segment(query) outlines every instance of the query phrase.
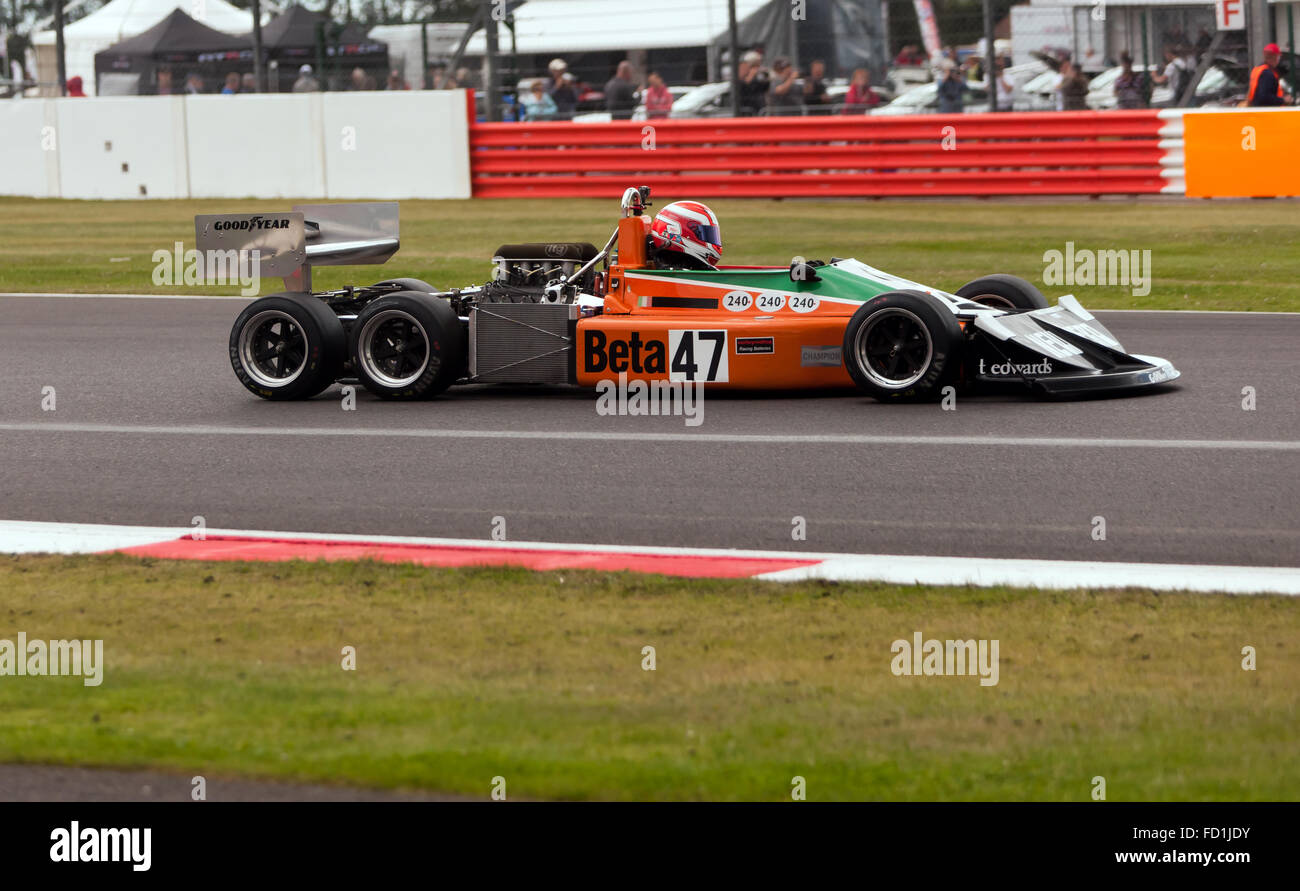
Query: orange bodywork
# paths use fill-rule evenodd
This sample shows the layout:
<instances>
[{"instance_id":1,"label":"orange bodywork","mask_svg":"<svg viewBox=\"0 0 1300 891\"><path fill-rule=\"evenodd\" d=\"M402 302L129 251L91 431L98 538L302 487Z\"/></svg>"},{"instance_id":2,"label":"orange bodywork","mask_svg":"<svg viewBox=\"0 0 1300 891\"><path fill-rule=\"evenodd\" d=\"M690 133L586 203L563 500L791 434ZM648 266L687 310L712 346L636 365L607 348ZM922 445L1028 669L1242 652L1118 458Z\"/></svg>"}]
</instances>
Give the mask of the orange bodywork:
<instances>
[{"instance_id":1,"label":"orange bodywork","mask_svg":"<svg viewBox=\"0 0 1300 891\"><path fill-rule=\"evenodd\" d=\"M737 286L733 283L702 281L683 271L670 278L647 273L645 216L620 219L618 262L610 267L603 313L577 322L576 380L579 385L593 387L603 380L634 380L706 383L711 388L754 389L811 389L854 386L842 362L841 349L846 322L861 303L820 299L797 293L785 267L747 269L743 272L772 280L771 287Z\"/></svg>"}]
</instances>

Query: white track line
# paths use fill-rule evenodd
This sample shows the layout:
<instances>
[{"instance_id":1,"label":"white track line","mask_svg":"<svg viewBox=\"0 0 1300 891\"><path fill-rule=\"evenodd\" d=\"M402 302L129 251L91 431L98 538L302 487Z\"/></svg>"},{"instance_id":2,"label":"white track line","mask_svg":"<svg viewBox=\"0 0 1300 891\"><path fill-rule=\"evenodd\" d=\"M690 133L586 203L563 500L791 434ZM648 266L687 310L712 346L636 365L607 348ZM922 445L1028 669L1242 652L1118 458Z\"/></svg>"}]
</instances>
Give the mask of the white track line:
<instances>
[{"instance_id":1,"label":"white track line","mask_svg":"<svg viewBox=\"0 0 1300 891\"><path fill-rule=\"evenodd\" d=\"M247 302L257 298L238 295L210 295L188 294L177 295L159 294L129 294L57 292L49 293L0 292L0 298L42 298L46 297L57 298L114 299L146 299L169 300L239 300Z\"/></svg>"},{"instance_id":2,"label":"white track line","mask_svg":"<svg viewBox=\"0 0 1300 891\"><path fill-rule=\"evenodd\" d=\"M649 555L807 560L820 561L815 565L761 574L756 578L773 581L815 579L937 585L1008 586L1070 589L1135 587L1175 591L1214 591L1243 594L1268 593L1300 596L1300 568L1181 564L1165 564L898 555L862 555L827 553L512 541L368 535L209 529L206 536L310 541L389 544L494 550L568 551ZM143 527L0 520L0 553L92 553L180 539L196 531L189 527Z\"/></svg>"},{"instance_id":3,"label":"white track line","mask_svg":"<svg viewBox=\"0 0 1300 891\"><path fill-rule=\"evenodd\" d=\"M127 294L55 292L47 293L29 292L0 292L0 298L39 298L43 297L97 299L148 299L171 300L233 300L252 301L256 297L245 297L240 295L152 294ZM1169 310L1147 309L1092 309L1093 314L1116 313L1134 313L1184 315L1208 315L1221 316L1230 315L1253 316L1284 316L1300 318L1300 312L1273 311L1225 310Z\"/></svg>"},{"instance_id":4,"label":"white track line","mask_svg":"<svg viewBox=\"0 0 1300 891\"><path fill-rule=\"evenodd\" d=\"M1239 594L1270 593L1300 596L1300 568L1036 560L890 555L841 555L828 557L820 564L762 574L758 578L775 581L826 579L841 581L876 581L898 584L1001 586L1048 588L1115 588L1134 587L1161 590L1197 590Z\"/></svg>"},{"instance_id":5,"label":"white track line","mask_svg":"<svg viewBox=\"0 0 1300 891\"><path fill-rule=\"evenodd\" d=\"M1283 452L1300 451L1300 441L1089 438L1003 436L935 436L844 434L775 434L582 431L545 431L391 428L363 428L224 426L204 425L178 426L40 422L0 423L0 431L17 432L111 434L158 436L244 436L402 438L423 439L478 439L536 441L652 442L744 444L895 445L923 446L1089 448L1211 450Z\"/></svg>"}]
</instances>

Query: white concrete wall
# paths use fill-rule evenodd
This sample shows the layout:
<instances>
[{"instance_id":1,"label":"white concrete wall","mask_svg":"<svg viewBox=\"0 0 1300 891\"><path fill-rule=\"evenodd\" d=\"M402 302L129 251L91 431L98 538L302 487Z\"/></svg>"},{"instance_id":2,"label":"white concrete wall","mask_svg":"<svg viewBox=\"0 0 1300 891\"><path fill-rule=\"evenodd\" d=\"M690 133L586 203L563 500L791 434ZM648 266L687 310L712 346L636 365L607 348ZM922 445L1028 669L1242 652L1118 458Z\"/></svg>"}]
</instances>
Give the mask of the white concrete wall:
<instances>
[{"instance_id":1,"label":"white concrete wall","mask_svg":"<svg viewBox=\"0 0 1300 891\"><path fill-rule=\"evenodd\" d=\"M58 173L57 131L51 104L38 98L0 101L0 194L48 197L57 195L59 190Z\"/></svg>"},{"instance_id":2,"label":"white concrete wall","mask_svg":"<svg viewBox=\"0 0 1300 891\"><path fill-rule=\"evenodd\" d=\"M397 199L406 197L449 198L469 197L468 127L465 91L458 90L357 93L328 93L323 95L324 143L328 198L374 198Z\"/></svg>"},{"instance_id":3,"label":"white concrete wall","mask_svg":"<svg viewBox=\"0 0 1300 891\"><path fill-rule=\"evenodd\" d=\"M317 198L326 196L321 137L321 94L269 94L244 96L203 95L186 97L188 161L191 197Z\"/></svg>"},{"instance_id":4,"label":"white concrete wall","mask_svg":"<svg viewBox=\"0 0 1300 891\"><path fill-rule=\"evenodd\" d=\"M189 189L185 151L185 100L179 96L147 97L108 97L42 100L54 103L58 124L60 197L94 199L158 198L185 198Z\"/></svg>"},{"instance_id":5,"label":"white concrete wall","mask_svg":"<svg viewBox=\"0 0 1300 891\"><path fill-rule=\"evenodd\" d=\"M25 99L0 102L0 194L91 199L261 197L317 200L344 198L470 198L469 149L466 96L461 90L239 96L103 97L83 99Z\"/></svg>"}]
</instances>

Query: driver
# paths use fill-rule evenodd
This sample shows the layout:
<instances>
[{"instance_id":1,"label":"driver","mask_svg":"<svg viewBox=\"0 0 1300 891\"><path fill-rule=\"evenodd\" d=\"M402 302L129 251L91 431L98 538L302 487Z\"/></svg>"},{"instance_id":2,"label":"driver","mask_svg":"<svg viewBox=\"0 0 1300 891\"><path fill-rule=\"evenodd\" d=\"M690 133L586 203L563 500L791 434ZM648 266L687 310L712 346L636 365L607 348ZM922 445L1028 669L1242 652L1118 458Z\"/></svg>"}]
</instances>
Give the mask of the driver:
<instances>
[{"instance_id":1,"label":"driver","mask_svg":"<svg viewBox=\"0 0 1300 891\"><path fill-rule=\"evenodd\" d=\"M715 214L704 204L692 201L678 201L663 207L654 218L650 231L651 257L657 265L670 268L714 270L722 252L719 221Z\"/></svg>"}]
</instances>

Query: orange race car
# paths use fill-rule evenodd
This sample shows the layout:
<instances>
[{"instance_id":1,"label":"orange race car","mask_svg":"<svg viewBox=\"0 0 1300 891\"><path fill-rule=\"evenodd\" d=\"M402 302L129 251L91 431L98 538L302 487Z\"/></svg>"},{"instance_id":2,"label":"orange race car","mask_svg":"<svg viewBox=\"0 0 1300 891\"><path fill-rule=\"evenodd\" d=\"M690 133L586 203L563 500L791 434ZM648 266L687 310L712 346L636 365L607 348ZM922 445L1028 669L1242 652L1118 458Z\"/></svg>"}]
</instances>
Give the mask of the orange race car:
<instances>
[{"instance_id":1,"label":"orange race car","mask_svg":"<svg viewBox=\"0 0 1300 891\"><path fill-rule=\"evenodd\" d=\"M632 381L755 390L855 387L883 401L937 399L948 389L1011 381L1048 395L1144 387L1172 382L1180 374L1166 359L1125 353L1118 341L1068 294L1051 307L1034 285L1009 275L989 275L949 293L883 272L857 260L803 261L772 267L718 266L722 247L719 222L706 205L677 201L650 218L648 187L626 189L617 227L602 250L589 243L506 244L496 252L491 282L444 292L415 279L393 279L367 286L312 293L311 266L385 262L399 247L396 203L301 206L286 214L226 214L195 217L200 255L252 253L264 274L285 276L286 292L256 299L236 318L228 349L236 376L250 392L268 399L307 399L340 380L354 378L380 397L402 399L426 398L463 383L568 383L591 388Z\"/></svg>"}]
</instances>

